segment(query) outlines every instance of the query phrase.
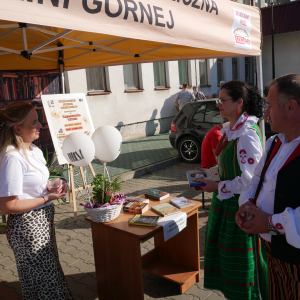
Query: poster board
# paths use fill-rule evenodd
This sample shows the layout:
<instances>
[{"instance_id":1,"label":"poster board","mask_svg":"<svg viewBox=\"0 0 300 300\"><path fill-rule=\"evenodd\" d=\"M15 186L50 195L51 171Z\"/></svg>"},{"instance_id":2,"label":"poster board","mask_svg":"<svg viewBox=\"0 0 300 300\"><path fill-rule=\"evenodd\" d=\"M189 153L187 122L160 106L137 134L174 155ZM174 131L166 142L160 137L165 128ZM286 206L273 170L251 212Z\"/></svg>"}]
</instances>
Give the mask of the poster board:
<instances>
[{"instance_id":1,"label":"poster board","mask_svg":"<svg viewBox=\"0 0 300 300\"><path fill-rule=\"evenodd\" d=\"M62 150L62 145L64 140L70 133L79 131L84 133L91 137L95 129L94 128L92 120L85 95L82 93L75 93L71 94L66 94L44 95L41 96L44 109L56 153L59 164L64 164L68 162L64 156Z\"/></svg>"}]
</instances>

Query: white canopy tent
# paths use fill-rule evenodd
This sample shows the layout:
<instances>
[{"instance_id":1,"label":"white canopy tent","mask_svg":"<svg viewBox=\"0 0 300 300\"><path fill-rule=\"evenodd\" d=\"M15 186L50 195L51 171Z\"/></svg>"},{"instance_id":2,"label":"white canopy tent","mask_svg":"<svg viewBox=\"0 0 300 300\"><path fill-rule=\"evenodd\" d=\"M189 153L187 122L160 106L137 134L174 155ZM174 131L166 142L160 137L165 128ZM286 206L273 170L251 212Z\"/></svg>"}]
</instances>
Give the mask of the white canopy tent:
<instances>
[{"instance_id":1,"label":"white canopy tent","mask_svg":"<svg viewBox=\"0 0 300 300\"><path fill-rule=\"evenodd\" d=\"M226 0L118 0L84 0L80 1L58 0L0 0L0 70L49 70L53 69L68 70L98 66L106 66L171 60L221 58L245 56L257 56L258 86L262 91L262 72L261 51L262 41L260 12L258 8L249 6ZM264 126L261 126L262 134L264 134Z\"/></svg>"}]
</instances>

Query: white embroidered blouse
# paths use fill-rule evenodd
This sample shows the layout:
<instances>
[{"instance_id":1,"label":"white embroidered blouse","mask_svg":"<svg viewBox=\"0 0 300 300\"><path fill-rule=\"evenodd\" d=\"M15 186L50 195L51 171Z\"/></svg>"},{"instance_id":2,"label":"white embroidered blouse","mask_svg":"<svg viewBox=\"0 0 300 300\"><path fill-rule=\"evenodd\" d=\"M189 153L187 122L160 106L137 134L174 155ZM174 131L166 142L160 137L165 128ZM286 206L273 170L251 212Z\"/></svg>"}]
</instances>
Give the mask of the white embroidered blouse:
<instances>
[{"instance_id":1,"label":"white embroidered blouse","mask_svg":"<svg viewBox=\"0 0 300 300\"><path fill-rule=\"evenodd\" d=\"M300 207L294 209L287 207L282 213L274 214L274 205L275 191L277 179L277 174L286 161L300 143L300 136L289 143L288 138L283 134L278 134L278 137L282 143L276 155L271 162L264 177L263 184L259 193L256 204L258 208L259 208L265 212L272 215L271 220L274 225L279 232L286 235L286 239L289 244L297 248L300 248ZM258 183L259 183L260 177L266 158L268 152L275 137L275 136L269 138L266 144L266 150L260 162L257 166L250 184L247 188L241 195L239 199L239 205L246 203L249 199L254 198ZM261 237L271 243L271 236L269 233L260 234Z\"/></svg>"},{"instance_id":2,"label":"white embroidered blouse","mask_svg":"<svg viewBox=\"0 0 300 300\"><path fill-rule=\"evenodd\" d=\"M232 180L228 180L219 182L218 187L218 193L219 191L218 199L223 200L231 198L235 194L241 194L245 187L249 184L254 173L254 170L260 160L262 156L263 152L260 139L258 135L255 130L248 128L257 123L258 119L254 116L249 116L244 112L240 117L237 122L231 130L230 126L230 122L225 123L220 131L223 136L224 133L228 137L228 141L230 141L238 138L237 149L237 157L240 168L242 172L241 176L236 177Z\"/></svg>"}]
</instances>

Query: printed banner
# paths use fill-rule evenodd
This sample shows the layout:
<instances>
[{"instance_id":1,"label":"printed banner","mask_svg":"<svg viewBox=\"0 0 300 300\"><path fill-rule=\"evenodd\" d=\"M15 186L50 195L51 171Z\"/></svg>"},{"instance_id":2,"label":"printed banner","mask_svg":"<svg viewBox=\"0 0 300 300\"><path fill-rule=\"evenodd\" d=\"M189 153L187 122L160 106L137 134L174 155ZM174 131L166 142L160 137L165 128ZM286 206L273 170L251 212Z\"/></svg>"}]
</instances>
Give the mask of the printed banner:
<instances>
[{"instance_id":1,"label":"printed banner","mask_svg":"<svg viewBox=\"0 0 300 300\"><path fill-rule=\"evenodd\" d=\"M91 66L117 65L172 60L201 59L225 57L252 56L261 55L261 17L259 8L227 0L111 0L84 0L80 1L58 0L0 0L0 36L7 33L10 28L11 22L15 22L14 26L23 23L36 25L29 25L26 31L30 32L31 42L28 51L33 49L33 53L22 51L23 43L19 31L9 34L0 40L0 53L10 59L3 59L3 70L26 68L49 68L49 64L58 69L58 53L52 50L58 51L57 44L61 44L61 48L64 52L64 70L85 68ZM64 34L65 29L72 30L56 40L41 48L35 49L37 45L45 43L46 37L35 31L36 27L43 26L42 31L46 31L51 34ZM1 53L11 48L13 52ZM51 52L46 51L50 46Z\"/></svg>"},{"instance_id":2,"label":"printed banner","mask_svg":"<svg viewBox=\"0 0 300 300\"><path fill-rule=\"evenodd\" d=\"M85 133L86 135L91 137L94 131L92 120L86 99L85 94L81 93L74 94L66 94L46 95L42 95L42 101L47 119L55 150L57 155L59 164L63 164L67 163L62 151L62 145L65 138L71 133L81 131Z\"/></svg>"}]
</instances>

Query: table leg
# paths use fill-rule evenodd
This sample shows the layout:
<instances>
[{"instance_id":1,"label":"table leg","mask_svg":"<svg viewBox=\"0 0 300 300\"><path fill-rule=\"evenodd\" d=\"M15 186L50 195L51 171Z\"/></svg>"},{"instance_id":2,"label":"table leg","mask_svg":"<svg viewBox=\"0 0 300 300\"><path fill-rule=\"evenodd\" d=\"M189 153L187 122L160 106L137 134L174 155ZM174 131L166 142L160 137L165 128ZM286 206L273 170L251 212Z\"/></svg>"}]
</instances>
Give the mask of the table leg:
<instances>
[{"instance_id":1,"label":"table leg","mask_svg":"<svg viewBox=\"0 0 300 300\"><path fill-rule=\"evenodd\" d=\"M92 232L94 251L98 293L99 299L121 300L144 300L144 295L142 273L141 255L140 248L140 242L139 238L129 235L128 235L104 225L92 222Z\"/></svg>"},{"instance_id":2,"label":"table leg","mask_svg":"<svg viewBox=\"0 0 300 300\"><path fill-rule=\"evenodd\" d=\"M168 261L169 263L173 263L180 266L188 267L198 272L195 276L185 281L178 278L178 282L181 282L180 287L182 294L188 289L195 283L200 281L200 255L199 234L198 211L195 211L192 215L188 217L187 222L187 227L177 234L177 235L165 242L164 243L163 231L160 232L154 236L155 246L158 250L160 258L164 261ZM184 279L184 273L182 277Z\"/></svg>"}]
</instances>

